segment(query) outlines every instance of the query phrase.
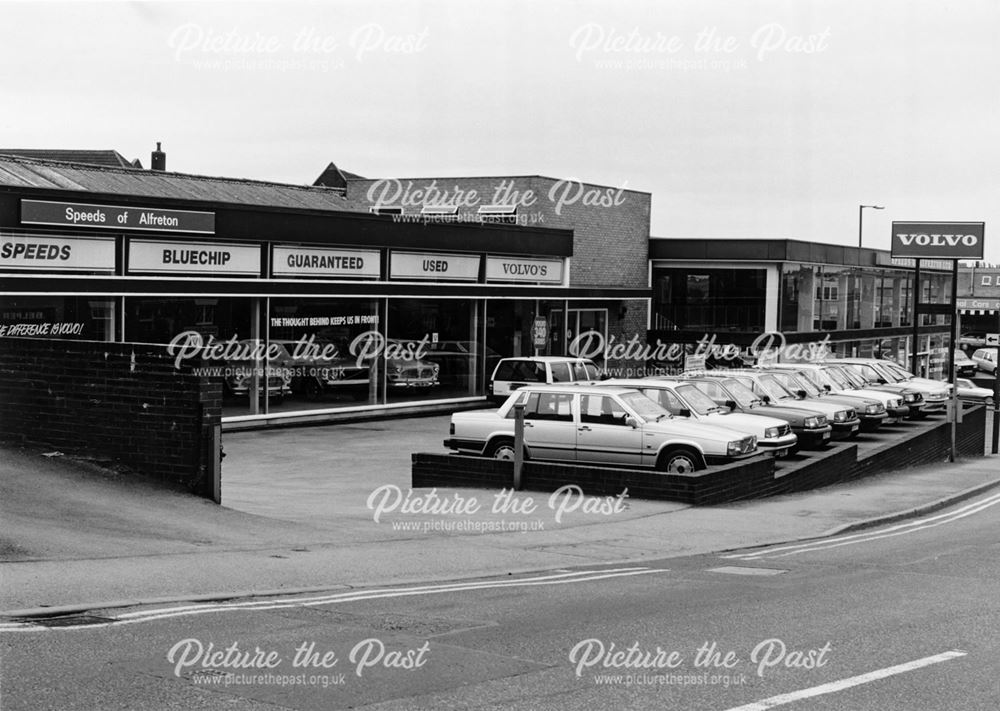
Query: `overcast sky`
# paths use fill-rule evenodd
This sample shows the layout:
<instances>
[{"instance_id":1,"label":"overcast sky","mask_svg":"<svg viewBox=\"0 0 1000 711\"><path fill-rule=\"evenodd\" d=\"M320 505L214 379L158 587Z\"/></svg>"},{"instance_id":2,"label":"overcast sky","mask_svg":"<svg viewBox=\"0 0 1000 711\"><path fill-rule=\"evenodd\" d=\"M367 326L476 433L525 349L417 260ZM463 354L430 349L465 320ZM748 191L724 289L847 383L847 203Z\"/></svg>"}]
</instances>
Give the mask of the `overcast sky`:
<instances>
[{"instance_id":1,"label":"overcast sky","mask_svg":"<svg viewBox=\"0 0 1000 711\"><path fill-rule=\"evenodd\" d=\"M653 237L789 238L856 245L859 203L886 205L886 211L865 210L865 245L888 248L891 220L986 221L987 259L1000 262L1000 50L1000 1L864 0L519 1L413 0L407 2L3 3L0 44L3 145L27 148L114 148L147 166L156 141L162 141L169 170L310 184L330 161L365 177L401 177L538 174L652 192Z\"/></svg>"}]
</instances>

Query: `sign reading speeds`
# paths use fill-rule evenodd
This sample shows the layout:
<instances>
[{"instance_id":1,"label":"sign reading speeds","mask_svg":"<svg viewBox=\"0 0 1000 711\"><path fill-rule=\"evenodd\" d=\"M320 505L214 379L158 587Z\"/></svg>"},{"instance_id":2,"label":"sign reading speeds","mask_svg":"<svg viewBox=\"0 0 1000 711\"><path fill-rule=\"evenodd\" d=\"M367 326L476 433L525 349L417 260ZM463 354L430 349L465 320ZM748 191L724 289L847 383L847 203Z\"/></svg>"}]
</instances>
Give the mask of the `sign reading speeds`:
<instances>
[{"instance_id":1,"label":"sign reading speeds","mask_svg":"<svg viewBox=\"0 0 1000 711\"><path fill-rule=\"evenodd\" d=\"M891 257L895 257L983 260L985 222L892 222Z\"/></svg>"},{"instance_id":2,"label":"sign reading speeds","mask_svg":"<svg viewBox=\"0 0 1000 711\"><path fill-rule=\"evenodd\" d=\"M87 238L40 235L2 234L0 238L0 266L21 269L41 271L89 271L114 272L116 263L115 242L114 237L97 237Z\"/></svg>"}]
</instances>

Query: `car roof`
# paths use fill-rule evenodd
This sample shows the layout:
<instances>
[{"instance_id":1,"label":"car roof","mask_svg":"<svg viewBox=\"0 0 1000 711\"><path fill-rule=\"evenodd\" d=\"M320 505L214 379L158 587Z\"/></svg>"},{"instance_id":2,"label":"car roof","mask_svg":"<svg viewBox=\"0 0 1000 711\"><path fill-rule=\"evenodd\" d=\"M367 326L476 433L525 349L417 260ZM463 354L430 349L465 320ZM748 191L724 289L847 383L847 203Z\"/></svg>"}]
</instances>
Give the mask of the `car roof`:
<instances>
[{"instance_id":1,"label":"car roof","mask_svg":"<svg viewBox=\"0 0 1000 711\"><path fill-rule=\"evenodd\" d=\"M660 378L655 379L633 378L612 378L604 382L606 387L617 386L633 388L638 387L648 387L665 386L670 387L687 384L684 380L680 379Z\"/></svg>"},{"instance_id":2,"label":"car roof","mask_svg":"<svg viewBox=\"0 0 1000 711\"><path fill-rule=\"evenodd\" d=\"M520 357L505 357L500 361L527 361L547 363L556 362L593 362L588 358L568 356L522 356Z\"/></svg>"},{"instance_id":3,"label":"car roof","mask_svg":"<svg viewBox=\"0 0 1000 711\"><path fill-rule=\"evenodd\" d=\"M594 385L579 383L559 383L555 384L534 384L522 386L515 391L516 393L541 391L544 392L554 392L567 391L594 394L624 394L636 392L634 388L621 386Z\"/></svg>"}]
</instances>

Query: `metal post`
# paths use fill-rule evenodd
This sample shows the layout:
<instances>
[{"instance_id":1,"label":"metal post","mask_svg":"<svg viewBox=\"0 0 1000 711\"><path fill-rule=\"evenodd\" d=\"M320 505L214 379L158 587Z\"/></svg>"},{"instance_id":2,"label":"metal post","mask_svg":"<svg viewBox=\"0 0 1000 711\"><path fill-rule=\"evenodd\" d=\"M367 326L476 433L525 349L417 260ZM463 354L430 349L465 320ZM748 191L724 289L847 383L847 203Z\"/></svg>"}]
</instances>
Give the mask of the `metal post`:
<instances>
[{"instance_id":1,"label":"metal post","mask_svg":"<svg viewBox=\"0 0 1000 711\"><path fill-rule=\"evenodd\" d=\"M912 333L911 372L918 377L919 373L918 367L919 315L920 285L920 265L921 261L919 258L915 260L915 265L913 295L913 306L911 315L913 328Z\"/></svg>"},{"instance_id":2,"label":"metal post","mask_svg":"<svg viewBox=\"0 0 1000 711\"><path fill-rule=\"evenodd\" d=\"M519 492L522 488L522 476L524 441L524 410L525 406L523 402L519 402L514 405L515 415L515 427L513 488Z\"/></svg>"},{"instance_id":3,"label":"metal post","mask_svg":"<svg viewBox=\"0 0 1000 711\"><path fill-rule=\"evenodd\" d=\"M991 450L994 455L1000 453L1000 364L997 365L993 388L994 392L993 399L992 446ZM1000 334L1000 308L997 309L997 317L996 332ZM1000 346L997 350L998 357L1000 355Z\"/></svg>"},{"instance_id":4,"label":"metal post","mask_svg":"<svg viewBox=\"0 0 1000 711\"><path fill-rule=\"evenodd\" d=\"M954 259L953 264L953 269L951 289L951 305L953 309L950 320L950 345L948 358L949 374L948 380L952 386L951 400L952 404L952 412L950 432L950 462L957 462L957 423L960 417L959 409L961 405L958 397L955 367L955 352L958 346L957 341L958 336L957 329L958 324L957 293L957 287L959 268L959 259Z\"/></svg>"}]
</instances>

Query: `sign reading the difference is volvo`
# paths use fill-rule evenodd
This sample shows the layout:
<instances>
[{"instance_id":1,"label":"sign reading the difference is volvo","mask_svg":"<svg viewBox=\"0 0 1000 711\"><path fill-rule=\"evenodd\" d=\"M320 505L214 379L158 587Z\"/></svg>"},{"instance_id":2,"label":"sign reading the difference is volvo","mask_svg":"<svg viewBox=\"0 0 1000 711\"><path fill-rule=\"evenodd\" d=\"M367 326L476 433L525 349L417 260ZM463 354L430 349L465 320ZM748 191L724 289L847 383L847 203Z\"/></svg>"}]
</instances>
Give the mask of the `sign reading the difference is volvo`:
<instances>
[{"instance_id":1,"label":"sign reading the difference is volvo","mask_svg":"<svg viewBox=\"0 0 1000 711\"><path fill-rule=\"evenodd\" d=\"M545 259L491 256L487 258L486 281L495 282L501 281L510 282L541 283L561 284L563 280L563 261L558 259Z\"/></svg>"},{"instance_id":2,"label":"sign reading the difference is volvo","mask_svg":"<svg viewBox=\"0 0 1000 711\"><path fill-rule=\"evenodd\" d=\"M128 269L130 273L174 273L260 276L260 246L189 242L174 242L130 239L128 245Z\"/></svg>"},{"instance_id":3,"label":"sign reading the difference is volvo","mask_svg":"<svg viewBox=\"0 0 1000 711\"><path fill-rule=\"evenodd\" d=\"M892 222L891 254L893 258L901 257L923 259L927 258L983 260L985 222Z\"/></svg>"},{"instance_id":4,"label":"sign reading the difference is volvo","mask_svg":"<svg viewBox=\"0 0 1000 711\"><path fill-rule=\"evenodd\" d=\"M215 234L215 214L211 212L202 212L126 206L116 206L46 201L22 199L21 204L21 224L31 224L126 230L161 231Z\"/></svg>"},{"instance_id":5,"label":"sign reading the difference is volvo","mask_svg":"<svg viewBox=\"0 0 1000 711\"><path fill-rule=\"evenodd\" d=\"M334 278L379 278L381 274L380 255L379 250L354 250L274 246L272 254L272 276L308 276Z\"/></svg>"}]
</instances>

